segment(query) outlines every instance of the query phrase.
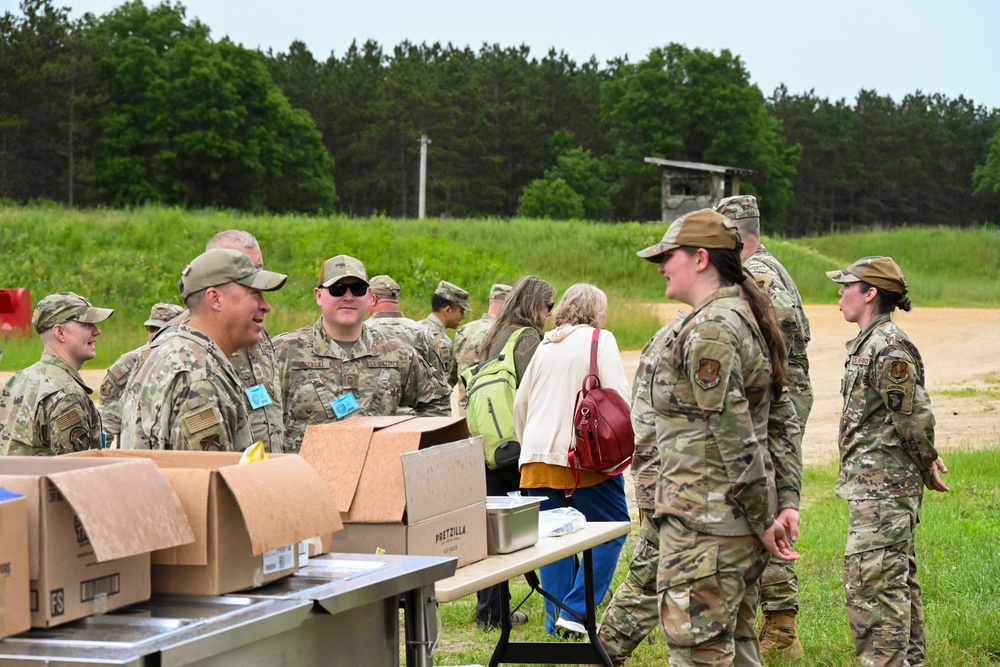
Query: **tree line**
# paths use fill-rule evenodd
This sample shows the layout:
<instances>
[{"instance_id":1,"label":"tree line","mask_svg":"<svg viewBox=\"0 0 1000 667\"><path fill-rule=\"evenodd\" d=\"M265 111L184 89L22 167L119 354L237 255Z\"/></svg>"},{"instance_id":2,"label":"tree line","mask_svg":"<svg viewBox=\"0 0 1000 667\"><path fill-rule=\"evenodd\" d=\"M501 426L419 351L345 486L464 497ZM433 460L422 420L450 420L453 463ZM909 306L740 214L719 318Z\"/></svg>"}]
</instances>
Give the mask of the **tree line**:
<instances>
[{"instance_id":1,"label":"tree line","mask_svg":"<svg viewBox=\"0 0 1000 667\"><path fill-rule=\"evenodd\" d=\"M429 136L427 214L444 217L524 216L651 221L660 218L660 169L642 162L645 156L728 165L755 171L742 188L759 196L767 230L793 236L870 225L931 224L960 225L1000 221L1000 113L965 99L917 92L898 102L863 89L852 104L779 89L765 99L738 55L671 44L653 49L642 61L577 62L554 49L539 59L527 48L403 43L388 49L371 40L319 61L301 41L276 54L248 50L225 39L213 40L208 26L187 18L183 4L128 2L101 16L86 15L73 21L49 0L23 0L19 13L6 12L0 23L0 197L17 202L46 198L74 206L125 206L148 203L261 211L416 216L420 136Z\"/></svg>"}]
</instances>

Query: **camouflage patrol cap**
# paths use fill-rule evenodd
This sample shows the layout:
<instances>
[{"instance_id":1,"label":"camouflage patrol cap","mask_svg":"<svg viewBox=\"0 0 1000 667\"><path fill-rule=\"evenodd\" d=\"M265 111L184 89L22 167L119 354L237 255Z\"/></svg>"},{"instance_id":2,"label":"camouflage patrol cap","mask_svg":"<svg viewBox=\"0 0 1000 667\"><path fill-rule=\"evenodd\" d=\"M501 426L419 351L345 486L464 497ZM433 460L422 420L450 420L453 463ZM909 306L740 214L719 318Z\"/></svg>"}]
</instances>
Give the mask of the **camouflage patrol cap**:
<instances>
[{"instance_id":1,"label":"camouflage patrol cap","mask_svg":"<svg viewBox=\"0 0 1000 667\"><path fill-rule=\"evenodd\" d=\"M470 310L468 302L469 295L467 291L449 282L441 280L435 290L434 294L442 298L457 304L465 310Z\"/></svg>"},{"instance_id":2,"label":"camouflage patrol cap","mask_svg":"<svg viewBox=\"0 0 1000 667\"><path fill-rule=\"evenodd\" d=\"M369 283L371 291L378 296L383 297L398 298L401 290L400 286L389 276L384 274L373 277Z\"/></svg>"},{"instance_id":3,"label":"camouflage patrol cap","mask_svg":"<svg viewBox=\"0 0 1000 667\"><path fill-rule=\"evenodd\" d=\"M760 218L760 213L756 198L751 195L737 195L721 199L713 210L721 213L731 220L737 220L749 218Z\"/></svg>"},{"instance_id":4,"label":"camouflage patrol cap","mask_svg":"<svg viewBox=\"0 0 1000 667\"><path fill-rule=\"evenodd\" d=\"M637 256L659 264L664 253L679 247L706 248L715 248L741 251L743 246L738 232L732 222L719 212L708 209L703 209L686 214L675 220L669 227L660 242L637 252Z\"/></svg>"},{"instance_id":5,"label":"camouflage patrol cap","mask_svg":"<svg viewBox=\"0 0 1000 667\"><path fill-rule=\"evenodd\" d=\"M346 255L338 255L325 261L318 280L318 287L329 287L345 277L355 277L361 279L367 284L369 283L365 267L363 263L359 260Z\"/></svg>"},{"instance_id":6,"label":"camouflage patrol cap","mask_svg":"<svg viewBox=\"0 0 1000 667\"><path fill-rule=\"evenodd\" d=\"M169 303L157 303L151 309L149 319L144 322L144 326L162 328L166 327L170 321L184 312L183 308L177 305Z\"/></svg>"},{"instance_id":7,"label":"camouflage patrol cap","mask_svg":"<svg viewBox=\"0 0 1000 667\"><path fill-rule=\"evenodd\" d=\"M233 249L216 248L205 252L197 257L183 270L179 286L181 298L186 302L190 296L205 289L234 282L250 288L265 291L273 291L282 287L287 279L286 275L268 271L256 266L245 253Z\"/></svg>"},{"instance_id":8,"label":"camouflage patrol cap","mask_svg":"<svg viewBox=\"0 0 1000 667\"><path fill-rule=\"evenodd\" d=\"M70 291L46 296L37 303L32 315L32 323L37 333L43 333L56 325L69 321L75 321L83 323L94 324L104 321L115 312L111 309L93 307L90 301Z\"/></svg>"},{"instance_id":9,"label":"camouflage patrol cap","mask_svg":"<svg viewBox=\"0 0 1000 667\"><path fill-rule=\"evenodd\" d=\"M512 289L512 286L504 284L492 284L489 294L489 300L505 300Z\"/></svg>"},{"instance_id":10,"label":"camouflage patrol cap","mask_svg":"<svg viewBox=\"0 0 1000 667\"><path fill-rule=\"evenodd\" d=\"M858 260L844 270L826 272L827 276L835 282L844 284L863 281L878 288L897 294L907 294L907 282L898 265L890 256L870 256Z\"/></svg>"}]
</instances>

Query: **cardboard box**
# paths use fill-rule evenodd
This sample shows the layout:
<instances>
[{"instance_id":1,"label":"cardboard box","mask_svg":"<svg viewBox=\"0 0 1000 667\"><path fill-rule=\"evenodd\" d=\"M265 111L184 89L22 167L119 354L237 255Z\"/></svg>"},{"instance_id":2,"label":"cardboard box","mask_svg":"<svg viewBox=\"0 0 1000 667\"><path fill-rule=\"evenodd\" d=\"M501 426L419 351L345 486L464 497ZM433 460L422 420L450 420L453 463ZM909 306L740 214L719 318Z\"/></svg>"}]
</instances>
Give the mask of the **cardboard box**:
<instances>
[{"instance_id":1,"label":"cardboard box","mask_svg":"<svg viewBox=\"0 0 1000 667\"><path fill-rule=\"evenodd\" d=\"M157 593L218 595L260 586L298 571L299 542L339 530L343 525L328 486L305 460L295 455L269 455L268 460L240 465L240 452L151 451L147 450L91 450L70 456L148 459L156 464L177 493L194 530L195 540L191 545L155 552L152 556L152 588Z\"/></svg>"},{"instance_id":2,"label":"cardboard box","mask_svg":"<svg viewBox=\"0 0 1000 667\"><path fill-rule=\"evenodd\" d=\"M378 548L392 554L408 554L457 557L459 566L483 559L487 556L485 467L481 441L469 439L465 418L367 417L336 423L307 427L300 453L330 484L345 523L344 530L333 537L333 552L375 553Z\"/></svg>"},{"instance_id":3,"label":"cardboard box","mask_svg":"<svg viewBox=\"0 0 1000 667\"><path fill-rule=\"evenodd\" d=\"M0 639L27 631L31 626L29 583L28 528L26 501L22 495L0 488Z\"/></svg>"},{"instance_id":4,"label":"cardboard box","mask_svg":"<svg viewBox=\"0 0 1000 667\"><path fill-rule=\"evenodd\" d=\"M0 457L0 485L25 497L28 520L31 626L49 627L97 613L102 613L150 598L150 551L193 542L194 537L179 499L155 465L147 461L110 461L64 457Z\"/></svg>"}]
</instances>

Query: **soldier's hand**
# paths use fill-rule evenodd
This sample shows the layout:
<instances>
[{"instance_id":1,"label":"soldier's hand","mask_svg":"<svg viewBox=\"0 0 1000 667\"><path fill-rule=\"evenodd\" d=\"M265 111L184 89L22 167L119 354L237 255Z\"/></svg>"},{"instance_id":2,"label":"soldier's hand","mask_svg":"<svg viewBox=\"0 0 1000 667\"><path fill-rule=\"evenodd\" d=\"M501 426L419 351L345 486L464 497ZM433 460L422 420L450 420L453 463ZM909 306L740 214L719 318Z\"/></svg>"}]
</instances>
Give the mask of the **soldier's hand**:
<instances>
[{"instance_id":1,"label":"soldier's hand","mask_svg":"<svg viewBox=\"0 0 1000 667\"><path fill-rule=\"evenodd\" d=\"M787 508L780 511L776 518L776 521L782 523L789 542L794 543L798 538L798 530L800 523L800 516L797 510L791 508Z\"/></svg>"},{"instance_id":2,"label":"soldier's hand","mask_svg":"<svg viewBox=\"0 0 1000 667\"><path fill-rule=\"evenodd\" d=\"M947 466L939 456L933 463L931 469L924 479L925 484L930 490L941 492L949 492L950 488L942 481L941 475L948 472Z\"/></svg>"},{"instance_id":3,"label":"soldier's hand","mask_svg":"<svg viewBox=\"0 0 1000 667\"><path fill-rule=\"evenodd\" d=\"M786 535L784 525L776 519L760 536L761 541L766 550L772 555L780 560L791 561L797 560L802 556L794 551Z\"/></svg>"}]
</instances>

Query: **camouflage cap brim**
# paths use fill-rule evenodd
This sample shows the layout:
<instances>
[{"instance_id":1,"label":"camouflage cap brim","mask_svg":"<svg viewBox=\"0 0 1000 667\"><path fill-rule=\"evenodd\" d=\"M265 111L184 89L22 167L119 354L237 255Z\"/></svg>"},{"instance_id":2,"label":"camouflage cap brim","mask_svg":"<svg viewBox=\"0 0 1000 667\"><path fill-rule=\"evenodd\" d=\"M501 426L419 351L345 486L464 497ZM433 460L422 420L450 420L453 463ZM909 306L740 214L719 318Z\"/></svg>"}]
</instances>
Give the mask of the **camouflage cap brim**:
<instances>
[{"instance_id":1,"label":"camouflage cap brim","mask_svg":"<svg viewBox=\"0 0 1000 667\"><path fill-rule=\"evenodd\" d=\"M113 309L91 307L80 316L70 318L81 323L95 324L104 321L113 315L114 311Z\"/></svg>"},{"instance_id":2,"label":"camouflage cap brim","mask_svg":"<svg viewBox=\"0 0 1000 667\"><path fill-rule=\"evenodd\" d=\"M254 274L243 279L236 281L240 284L250 288L262 291L274 291L279 289L284 285L287 280L287 275L261 269Z\"/></svg>"},{"instance_id":3,"label":"camouflage cap brim","mask_svg":"<svg viewBox=\"0 0 1000 667\"><path fill-rule=\"evenodd\" d=\"M861 279L850 273L846 269L844 270L830 271L826 272L827 277L833 281L842 284L854 282L860 282Z\"/></svg>"},{"instance_id":4,"label":"camouflage cap brim","mask_svg":"<svg viewBox=\"0 0 1000 667\"><path fill-rule=\"evenodd\" d=\"M646 259L651 262L659 264L662 260L663 255L670 250L680 247L677 243L666 243L660 242L637 252L637 256Z\"/></svg>"}]
</instances>

